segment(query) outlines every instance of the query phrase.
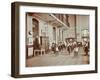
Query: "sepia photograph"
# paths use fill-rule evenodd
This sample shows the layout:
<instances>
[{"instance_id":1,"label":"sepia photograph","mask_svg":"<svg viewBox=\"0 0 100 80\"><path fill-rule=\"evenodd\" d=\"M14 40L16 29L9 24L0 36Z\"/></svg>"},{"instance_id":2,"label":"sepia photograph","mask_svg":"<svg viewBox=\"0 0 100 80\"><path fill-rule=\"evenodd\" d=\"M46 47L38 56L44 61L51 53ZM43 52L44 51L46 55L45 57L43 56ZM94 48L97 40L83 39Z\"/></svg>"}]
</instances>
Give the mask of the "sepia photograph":
<instances>
[{"instance_id":1,"label":"sepia photograph","mask_svg":"<svg viewBox=\"0 0 100 80\"><path fill-rule=\"evenodd\" d=\"M23 2L15 2L13 3L12 4L12 54L11 59L12 67L11 72L12 70L12 77L18 77L16 78L23 77L33 77L46 76L65 75L80 74L93 73L97 73L97 7L89 6L70 5L52 4L33 3Z\"/></svg>"},{"instance_id":2,"label":"sepia photograph","mask_svg":"<svg viewBox=\"0 0 100 80\"><path fill-rule=\"evenodd\" d=\"M42 13L26 12L26 67L31 67L48 66L54 66L71 65L78 65L89 64L90 60L90 55L89 57L90 51L90 42L89 25L89 15L82 15L70 14L46 13Z\"/></svg>"}]
</instances>

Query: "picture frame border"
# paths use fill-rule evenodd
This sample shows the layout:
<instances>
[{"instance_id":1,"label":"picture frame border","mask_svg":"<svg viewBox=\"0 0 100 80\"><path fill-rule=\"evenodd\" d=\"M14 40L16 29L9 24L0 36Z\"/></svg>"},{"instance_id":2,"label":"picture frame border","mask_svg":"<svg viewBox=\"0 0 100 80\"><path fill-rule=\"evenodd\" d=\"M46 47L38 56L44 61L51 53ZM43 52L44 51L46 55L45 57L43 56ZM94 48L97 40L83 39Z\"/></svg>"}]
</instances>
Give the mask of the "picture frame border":
<instances>
[{"instance_id":1,"label":"picture frame border","mask_svg":"<svg viewBox=\"0 0 100 80\"><path fill-rule=\"evenodd\" d=\"M97 55L98 57L97 52L98 51L97 44L98 44L97 41L98 39L97 38L98 34L97 29L98 31L97 24L98 24L97 21L97 7L95 6L86 6L76 5L72 5L56 4L40 3L23 2L22 2L15 2L11 3L11 76L17 78L34 77L47 76L51 76L66 75L81 74L96 73L98 72L97 67L98 66L97 63L98 63L97 60L98 59ZM50 7L65 8L81 9L85 9L94 10L95 12L95 70L83 71L63 72L55 73L57 72L53 73L49 73L37 74L30 74L20 75L19 72L20 69L19 64L19 49L20 51L19 46L20 43L19 38L19 34L20 36L19 31L19 23L20 25L19 16L19 7L23 5L26 6L37 6Z\"/></svg>"}]
</instances>

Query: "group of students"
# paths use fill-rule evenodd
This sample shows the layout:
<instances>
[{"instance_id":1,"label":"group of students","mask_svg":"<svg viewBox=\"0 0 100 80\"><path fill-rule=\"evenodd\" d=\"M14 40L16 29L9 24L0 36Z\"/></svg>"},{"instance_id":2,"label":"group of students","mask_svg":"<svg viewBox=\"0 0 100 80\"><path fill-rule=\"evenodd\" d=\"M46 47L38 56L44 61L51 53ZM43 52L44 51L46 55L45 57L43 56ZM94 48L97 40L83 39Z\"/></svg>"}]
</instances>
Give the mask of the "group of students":
<instances>
[{"instance_id":1,"label":"group of students","mask_svg":"<svg viewBox=\"0 0 100 80\"><path fill-rule=\"evenodd\" d=\"M73 51L74 51L74 56L78 55L79 47L76 41L72 42L68 42L67 45L68 43L67 48L67 50L69 54Z\"/></svg>"},{"instance_id":2,"label":"group of students","mask_svg":"<svg viewBox=\"0 0 100 80\"><path fill-rule=\"evenodd\" d=\"M52 43L51 49L54 53L58 53L58 51L62 51L62 50L66 49L66 44L63 43L65 42L59 42L58 44L54 43Z\"/></svg>"},{"instance_id":3,"label":"group of students","mask_svg":"<svg viewBox=\"0 0 100 80\"><path fill-rule=\"evenodd\" d=\"M60 51L67 50L69 54L75 49L78 50L77 46L77 42L72 42L74 43L70 42L59 42L58 44L54 43L52 43L51 49L55 54L59 52L57 51Z\"/></svg>"},{"instance_id":4,"label":"group of students","mask_svg":"<svg viewBox=\"0 0 100 80\"><path fill-rule=\"evenodd\" d=\"M61 51L66 50L69 54L69 56L71 52L72 53L73 52L75 57L76 55L77 57L79 50L80 47L77 41L69 42L71 41L67 42L59 42L58 44L54 43L53 42L51 48L54 53L54 54L58 54L58 51ZM82 47L85 53L85 55L88 55L89 49L89 42L85 42L84 46L83 44Z\"/></svg>"}]
</instances>

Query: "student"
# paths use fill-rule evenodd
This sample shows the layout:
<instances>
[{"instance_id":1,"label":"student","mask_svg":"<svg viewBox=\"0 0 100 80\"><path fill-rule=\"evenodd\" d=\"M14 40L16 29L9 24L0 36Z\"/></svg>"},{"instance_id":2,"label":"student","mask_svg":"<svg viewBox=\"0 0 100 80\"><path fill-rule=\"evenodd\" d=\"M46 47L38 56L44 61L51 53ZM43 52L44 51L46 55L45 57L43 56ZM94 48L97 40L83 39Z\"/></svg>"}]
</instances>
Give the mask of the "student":
<instances>
[{"instance_id":1,"label":"student","mask_svg":"<svg viewBox=\"0 0 100 80\"><path fill-rule=\"evenodd\" d=\"M89 42L86 42L84 46L85 55L83 56L87 56L89 51Z\"/></svg>"},{"instance_id":2,"label":"student","mask_svg":"<svg viewBox=\"0 0 100 80\"><path fill-rule=\"evenodd\" d=\"M35 38L34 43L33 41L34 45L34 49L40 49L40 46L38 38Z\"/></svg>"},{"instance_id":3,"label":"student","mask_svg":"<svg viewBox=\"0 0 100 80\"><path fill-rule=\"evenodd\" d=\"M60 54L59 53L58 45L56 45L56 55Z\"/></svg>"},{"instance_id":4,"label":"student","mask_svg":"<svg viewBox=\"0 0 100 80\"><path fill-rule=\"evenodd\" d=\"M71 46L70 41L69 43L68 41L67 50L70 56L71 50Z\"/></svg>"},{"instance_id":5,"label":"student","mask_svg":"<svg viewBox=\"0 0 100 80\"><path fill-rule=\"evenodd\" d=\"M52 43L52 47L51 47L54 54L56 53L56 44L54 43Z\"/></svg>"},{"instance_id":6,"label":"student","mask_svg":"<svg viewBox=\"0 0 100 80\"><path fill-rule=\"evenodd\" d=\"M78 53L79 49L78 45L75 45L74 50L74 56L78 56Z\"/></svg>"}]
</instances>

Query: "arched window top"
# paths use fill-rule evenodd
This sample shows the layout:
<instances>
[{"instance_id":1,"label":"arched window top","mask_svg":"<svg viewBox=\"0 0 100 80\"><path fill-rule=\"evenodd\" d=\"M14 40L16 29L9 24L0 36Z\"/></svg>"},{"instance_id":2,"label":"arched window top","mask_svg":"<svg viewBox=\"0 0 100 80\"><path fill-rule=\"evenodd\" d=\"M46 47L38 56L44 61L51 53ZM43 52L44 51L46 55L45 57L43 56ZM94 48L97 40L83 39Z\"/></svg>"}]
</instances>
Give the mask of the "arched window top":
<instances>
[{"instance_id":1,"label":"arched window top","mask_svg":"<svg viewBox=\"0 0 100 80\"><path fill-rule=\"evenodd\" d=\"M32 17L32 22L33 26L32 24L32 30L34 34L32 35L35 37L39 35L39 21L37 19L33 18Z\"/></svg>"},{"instance_id":2,"label":"arched window top","mask_svg":"<svg viewBox=\"0 0 100 80\"><path fill-rule=\"evenodd\" d=\"M33 18L32 17L32 21L34 25L38 25L38 23L39 23L37 19Z\"/></svg>"}]
</instances>

